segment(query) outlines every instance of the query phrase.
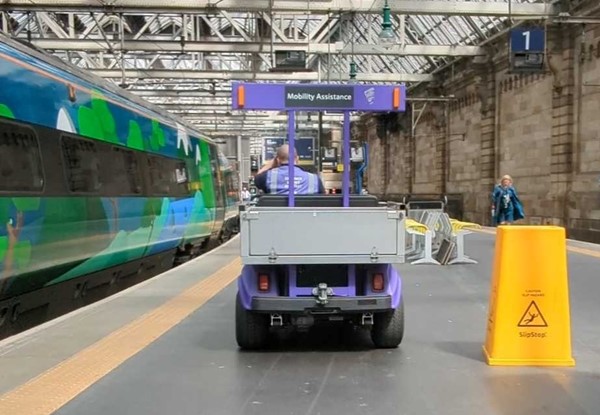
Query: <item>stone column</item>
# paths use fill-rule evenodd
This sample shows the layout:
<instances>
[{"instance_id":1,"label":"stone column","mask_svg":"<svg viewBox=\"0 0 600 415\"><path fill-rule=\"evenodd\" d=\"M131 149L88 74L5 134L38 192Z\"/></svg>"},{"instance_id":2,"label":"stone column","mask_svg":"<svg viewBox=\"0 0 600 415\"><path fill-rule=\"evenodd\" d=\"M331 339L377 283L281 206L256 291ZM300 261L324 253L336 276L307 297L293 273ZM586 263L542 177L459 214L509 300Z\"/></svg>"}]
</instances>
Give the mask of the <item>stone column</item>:
<instances>
[{"instance_id":1,"label":"stone column","mask_svg":"<svg viewBox=\"0 0 600 415\"><path fill-rule=\"evenodd\" d=\"M498 96L501 92L497 85L496 72L493 65L481 65L476 76L476 92L480 100L481 124L480 159L480 184L479 182L480 193L477 197L477 207L478 217L474 219L478 222L486 225L491 224L491 201L490 196L497 179L498 174L497 123L499 115L497 112L498 102Z\"/></svg>"},{"instance_id":2,"label":"stone column","mask_svg":"<svg viewBox=\"0 0 600 415\"><path fill-rule=\"evenodd\" d=\"M364 124L366 137L368 141L369 155L369 163L367 169L368 191L372 194L379 196L383 195L385 191L384 187L385 185L382 178L383 174L383 167L382 160L384 151L383 146L383 140L386 137L380 137L381 129L378 129L378 122L377 118L373 113L365 116L365 120Z\"/></svg>"},{"instance_id":3,"label":"stone column","mask_svg":"<svg viewBox=\"0 0 600 415\"><path fill-rule=\"evenodd\" d=\"M548 64L554 78L552 106L551 168L551 185L550 194L553 204L552 212L548 212L548 217L552 217L554 223L568 227L568 196L572 182L574 126L574 95L575 73L575 57L574 36L571 27L552 27L548 34L550 50L548 58Z\"/></svg>"},{"instance_id":4,"label":"stone column","mask_svg":"<svg viewBox=\"0 0 600 415\"><path fill-rule=\"evenodd\" d=\"M433 167L435 180L440 185L435 187L444 195L447 191L447 170L448 134L448 113L446 103L431 103L429 109L431 117L425 118L430 120L431 128L431 133L434 137L435 147L434 163Z\"/></svg>"}]
</instances>

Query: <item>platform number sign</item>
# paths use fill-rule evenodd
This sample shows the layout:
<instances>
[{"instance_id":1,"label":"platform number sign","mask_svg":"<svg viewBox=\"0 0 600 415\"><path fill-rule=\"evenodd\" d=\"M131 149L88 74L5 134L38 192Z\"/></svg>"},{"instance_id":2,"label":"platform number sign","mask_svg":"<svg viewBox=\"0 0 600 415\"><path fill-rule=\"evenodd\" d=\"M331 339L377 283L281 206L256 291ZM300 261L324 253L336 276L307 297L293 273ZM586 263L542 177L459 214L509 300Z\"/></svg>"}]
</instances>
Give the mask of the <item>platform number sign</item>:
<instances>
[{"instance_id":1,"label":"platform number sign","mask_svg":"<svg viewBox=\"0 0 600 415\"><path fill-rule=\"evenodd\" d=\"M530 50L530 41L531 31L526 31L521 34L525 37L525 48L523 49L527 50L525 51Z\"/></svg>"},{"instance_id":2,"label":"platform number sign","mask_svg":"<svg viewBox=\"0 0 600 415\"><path fill-rule=\"evenodd\" d=\"M543 70L545 54L546 35L543 28L535 27L528 27L526 28L516 28L511 30L510 35L511 66L513 71L520 72L535 72Z\"/></svg>"},{"instance_id":3,"label":"platform number sign","mask_svg":"<svg viewBox=\"0 0 600 415\"><path fill-rule=\"evenodd\" d=\"M511 52L543 52L545 49L545 31L541 28L519 28L511 30Z\"/></svg>"}]
</instances>

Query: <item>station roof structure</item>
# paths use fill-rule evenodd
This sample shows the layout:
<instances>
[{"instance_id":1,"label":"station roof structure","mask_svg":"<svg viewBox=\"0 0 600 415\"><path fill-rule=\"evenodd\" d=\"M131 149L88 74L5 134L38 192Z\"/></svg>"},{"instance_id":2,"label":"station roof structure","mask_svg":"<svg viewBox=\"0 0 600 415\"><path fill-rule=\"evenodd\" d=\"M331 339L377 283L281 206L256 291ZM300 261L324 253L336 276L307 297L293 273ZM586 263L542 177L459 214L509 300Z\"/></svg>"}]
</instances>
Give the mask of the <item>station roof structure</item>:
<instances>
[{"instance_id":1,"label":"station roof structure","mask_svg":"<svg viewBox=\"0 0 600 415\"><path fill-rule=\"evenodd\" d=\"M458 59L486 54L484 44L504 34L510 26L524 20L557 18L564 2L527 0L469 1L444 0L210 0L0 0L0 30L50 52L67 61L113 81L128 90L185 118L210 135L276 129L285 123L285 117L257 112L231 112L231 80L294 82L349 82L351 71L355 71L355 82L404 83L410 88L434 80L434 75ZM306 63L303 70L283 70L277 66L278 52L300 52ZM324 122L335 122L342 119L334 114L325 116ZM386 2L389 6L389 22L384 23L383 13ZM388 40L381 33L387 27Z\"/></svg>"}]
</instances>

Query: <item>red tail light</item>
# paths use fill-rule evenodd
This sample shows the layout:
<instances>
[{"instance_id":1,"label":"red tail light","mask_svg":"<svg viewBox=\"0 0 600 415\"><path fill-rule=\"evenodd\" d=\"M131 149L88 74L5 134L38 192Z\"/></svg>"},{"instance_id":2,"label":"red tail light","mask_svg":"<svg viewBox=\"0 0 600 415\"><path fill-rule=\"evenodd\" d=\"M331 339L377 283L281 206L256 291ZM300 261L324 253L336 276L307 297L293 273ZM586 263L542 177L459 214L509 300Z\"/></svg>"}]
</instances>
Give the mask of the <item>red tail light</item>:
<instances>
[{"instance_id":1,"label":"red tail light","mask_svg":"<svg viewBox=\"0 0 600 415\"><path fill-rule=\"evenodd\" d=\"M383 291L384 287L384 281L383 274L379 273L377 273L373 275L372 284L373 291Z\"/></svg>"},{"instance_id":2,"label":"red tail light","mask_svg":"<svg viewBox=\"0 0 600 415\"><path fill-rule=\"evenodd\" d=\"M259 286L259 290L262 291L268 291L269 289L269 275L267 274L259 274L258 284Z\"/></svg>"}]
</instances>

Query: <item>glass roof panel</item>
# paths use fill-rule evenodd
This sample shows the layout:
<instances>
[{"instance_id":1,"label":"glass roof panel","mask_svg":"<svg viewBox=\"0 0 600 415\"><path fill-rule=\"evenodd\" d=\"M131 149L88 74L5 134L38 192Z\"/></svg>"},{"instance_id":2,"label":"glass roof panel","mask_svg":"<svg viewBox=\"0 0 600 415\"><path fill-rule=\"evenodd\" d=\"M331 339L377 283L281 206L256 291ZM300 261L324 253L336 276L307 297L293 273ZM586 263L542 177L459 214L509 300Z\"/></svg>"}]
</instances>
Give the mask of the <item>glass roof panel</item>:
<instances>
[{"instance_id":1,"label":"glass roof panel","mask_svg":"<svg viewBox=\"0 0 600 415\"><path fill-rule=\"evenodd\" d=\"M409 44L446 45L477 45L506 26L507 18L501 18L481 16L439 16L413 15L405 17L405 37L400 34L400 16L396 15L392 20L393 28L398 42L402 37ZM382 21L381 14L365 15L340 14L332 10L330 15L321 15L305 13L276 15L274 24L279 27L294 41L295 28L298 32L298 39L301 43L309 35L321 34L320 42L328 42L327 30L333 30L334 40L343 40L345 44L373 44L369 36L376 42ZM368 72L370 67L374 72L396 72L417 73L428 72L451 60L451 57L438 57L375 55L370 57L362 56L354 56L355 61L359 64L359 72ZM199 19L205 19L229 40L243 41L238 32L231 27L231 20L250 35L255 31L259 14L231 12L222 14L211 14ZM140 15L147 23L152 20L142 40L176 39L182 23L181 16L173 15ZM154 68L160 68L161 64L166 68L200 68L199 58L174 60L170 51L166 54L159 54L157 62L154 54L132 53L125 62L126 67L145 68L156 61ZM202 59L209 62L212 70L239 70L248 68L248 63L252 57L246 54L206 53ZM105 13L95 13L93 18L88 13L77 13L77 19L87 27L85 39L102 42L103 39L95 27L95 21L102 21ZM347 66L353 57L349 56L332 56L331 70L347 72ZM20 12L6 12L21 26L25 25L27 14ZM466 3L483 2L508 3L509 0L463 0ZM513 4L520 3L534 3L550 0L510 0ZM28 25L32 31L36 29L37 21L33 18ZM22 38L26 33L26 28L21 27L19 34ZM194 24L188 18L188 26L191 30ZM88 65L85 59L79 61L81 65ZM121 67L113 62L112 66L116 68ZM316 59L311 60L316 69ZM154 33L154 38L145 36ZM73 59L79 59L72 52ZM262 69L267 69L261 61ZM354 20L354 27L349 21Z\"/></svg>"}]
</instances>

